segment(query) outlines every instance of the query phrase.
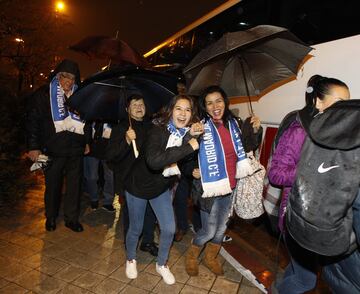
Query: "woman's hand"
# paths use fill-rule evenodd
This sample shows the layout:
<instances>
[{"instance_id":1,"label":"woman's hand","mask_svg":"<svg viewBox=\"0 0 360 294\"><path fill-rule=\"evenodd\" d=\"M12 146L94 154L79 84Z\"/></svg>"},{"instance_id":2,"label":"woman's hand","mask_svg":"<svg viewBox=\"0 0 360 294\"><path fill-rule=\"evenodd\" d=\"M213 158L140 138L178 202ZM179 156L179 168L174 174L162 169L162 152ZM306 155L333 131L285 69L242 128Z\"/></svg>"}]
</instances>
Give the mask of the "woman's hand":
<instances>
[{"instance_id":1,"label":"woman's hand","mask_svg":"<svg viewBox=\"0 0 360 294\"><path fill-rule=\"evenodd\" d=\"M187 142L190 144L194 151L198 150L199 148L199 144L196 138L192 138Z\"/></svg>"},{"instance_id":2,"label":"woman's hand","mask_svg":"<svg viewBox=\"0 0 360 294\"><path fill-rule=\"evenodd\" d=\"M134 130L130 127L129 128L126 133L125 138L128 144L130 145L132 140L135 140L136 138L136 134Z\"/></svg>"},{"instance_id":3,"label":"woman's hand","mask_svg":"<svg viewBox=\"0 0 360 294\"><path fill-rule=\"evenodd\" d=\"M199 122L192 124L190 130L190 134L193 136L198 136L204 133L204 127L203 123Z\"/></svg>"},{"instance_id":4,"label":"woman's hand","mask_svg":"<svg viewBox=\"0 0 360 294\"><path fill-rule=\"evenodd\" d=\"M192 176L196 179L200 179L201 177L200 171L199 168L195 168L192 173Z\"/></svg>"},{"instance_id":5,"label":"woman's hand","mask_svg":"<svg viewBox=\"0 0 360 294\"><path fill-rule=\"evenodd\" d=\"M260 128L261 124L261 122L259 118L260 117L254 116L252 116L250 122L252 125L255 133L257 133Z\"/></svg>"}]
</instances>

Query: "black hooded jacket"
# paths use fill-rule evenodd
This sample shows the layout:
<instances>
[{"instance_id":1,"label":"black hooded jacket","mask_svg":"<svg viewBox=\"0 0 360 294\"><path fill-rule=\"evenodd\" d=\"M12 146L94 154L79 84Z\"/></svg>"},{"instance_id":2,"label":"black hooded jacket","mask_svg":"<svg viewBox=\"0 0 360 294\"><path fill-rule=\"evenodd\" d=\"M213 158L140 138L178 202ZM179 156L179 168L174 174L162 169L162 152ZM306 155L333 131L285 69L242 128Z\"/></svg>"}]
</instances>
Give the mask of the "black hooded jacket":
<instances>
[{"instance_id":1,"label":"black hooded jacket","mask_svg":"<svg viewBox=\"0 0 360 294\"><path fill-rule=\"evenodd\" d=\"M309 137L305 141L302 150L301 159L297 167L296 182L292 187L287 208L287 227L293 238L304 248L326 256L332 256L351 252L356 246L352 225L353 217L352 205L358 193L360 182L360 100L350 100L336 103L327 109L321 114L315 116L312 120L307 129Z\"/></svg>"},{"instance_id":2,"label":"black hooded jacket","mask_svg":"<svg viewBox=\"0 0 360 294\"><path fill-rule=\"evenodd\" d=\"M28 150L40 150L44 153L50 156L75 156L83 154L86 141L85 136L79 134L66 131L56 133L54 124L51 112L49 83L39 88L33 95L28 98L27 107L26 123L27 141ZM75 62L68 60L63 60L56 68L50 77L51 80L58 72L67 72L75 75L75 82L80 83L80 75L78 66Z\"/></svg>"}]
</instances>

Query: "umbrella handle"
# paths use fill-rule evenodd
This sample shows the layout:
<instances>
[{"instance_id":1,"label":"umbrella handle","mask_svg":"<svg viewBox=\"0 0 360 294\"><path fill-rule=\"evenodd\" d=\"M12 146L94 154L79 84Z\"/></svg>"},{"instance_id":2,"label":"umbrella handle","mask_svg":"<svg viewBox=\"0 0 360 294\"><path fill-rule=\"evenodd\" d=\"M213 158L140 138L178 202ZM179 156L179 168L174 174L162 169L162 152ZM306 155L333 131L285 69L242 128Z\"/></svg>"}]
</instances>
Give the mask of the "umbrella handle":
<instances>
[{"instance_id":1,"label":"umbrella handle","mask_svg":"<svg viewBox=\"0 0 360 294\"><path fill-rule=\"evenodd\" d=\"M132 145L135 157L136 159L138 157L139 153L137 149L136 143L135 140L132 140Z\"/></svg>"}]
</instances>

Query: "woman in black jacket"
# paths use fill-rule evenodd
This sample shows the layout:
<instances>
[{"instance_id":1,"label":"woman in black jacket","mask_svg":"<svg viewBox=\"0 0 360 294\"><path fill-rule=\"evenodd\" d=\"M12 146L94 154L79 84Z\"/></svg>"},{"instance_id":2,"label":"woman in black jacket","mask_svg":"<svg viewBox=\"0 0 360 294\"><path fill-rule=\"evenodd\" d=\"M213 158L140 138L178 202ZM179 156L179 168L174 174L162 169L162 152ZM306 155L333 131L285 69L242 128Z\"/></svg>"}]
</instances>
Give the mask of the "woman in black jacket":
<instances>
[{"instance_id":1,"label":"woman in black jacket","mask_svg":"<svg viewBox=\"0 0 360 294\"><path fill-rule=\"evenodd\" d=\"M137 93L128 97L126 105L129 116L129 120L125 120L114 126L111 133L110 142L107 148L107 156L110 162L110 166L114 173L115 192L119 194L121 198L125 198L124 193L124 182L136 159L133 147L135 143L137 150L142 150L146 138L148 133L151 128L152 124L146 112L146 106L143 97ZM149 204L146 209L142 234L142 241L140 246L140 250L148 252L155 257L158 253L158 249L154 241L154 234L156 223L156 218ZM124 227L124 239L126 236L129 225L129 219L128 208L125 199L121 201L121 216Z\"/></svg>"},{"instance_id":2,"label":"woman in black jacket","mask_svg":"<svg viewBox=\"0 0 360 294\"><path fill-rule=\"evenodd\" d=\"M194 136L202 133L203 129L202 124L196 123L189 128L188 127L194 117L193 108L193 102L190 97L183 95L179 95L174 97L160 117L157 121L157 125L150 130L143 148L140 152L139 157L135 162L130 171L125 183L125 194L129 212L130 225L127 233L126 240L127 259L126 264L126 276L131 279L137 278L136 259L136 249L139 237L142 230L145 211L148 201L153 209L157 218L161 231L159 249L156 266L156 270L163 278L165 283L170 284L175 284L175 279L166 264L170 248L172 243L175 230L175 221L170 190L180 172L176 163L199 148L199 144Z\"/></svg>"}]
</instances>

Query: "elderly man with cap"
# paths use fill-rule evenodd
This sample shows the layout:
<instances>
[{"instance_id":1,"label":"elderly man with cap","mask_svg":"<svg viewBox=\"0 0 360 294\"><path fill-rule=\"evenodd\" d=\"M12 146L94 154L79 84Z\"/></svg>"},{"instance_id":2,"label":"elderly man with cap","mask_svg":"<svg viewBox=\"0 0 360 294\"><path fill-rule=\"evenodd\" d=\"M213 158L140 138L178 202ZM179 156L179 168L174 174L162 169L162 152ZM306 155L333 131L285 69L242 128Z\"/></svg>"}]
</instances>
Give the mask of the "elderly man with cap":
<instances>
[{"instance_id":1,"label":"elderly man with cap","mask_svg":"<svg viewBox=\"0 0 360 294\"><path fill-rule=\"evenodd\" d=\"M81 189L83 170L83 155L87 152L86 137L84 134L84 123L75 112L66 105L66 100L73 94L80 82L80 78L79 67L74 61L64 59L56 68L52 73L50 77L50 83L39 88L29 99L27 107L27 143L29 152L28 154L30 159L35 162L39 159L39 155L43 154L49 157L49 164L44 168L45 182L46 187L44 196L46 220L45 227L47 231L54 231L56 228L56 221L59 211L63 183L65 178L66 191L63 200L65 226L76 232L83 232L83 226L79 223Z\"/></svg>"}]
</instances>

